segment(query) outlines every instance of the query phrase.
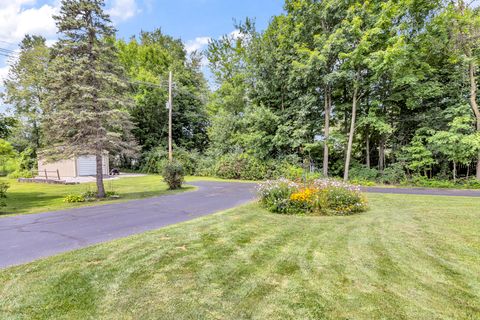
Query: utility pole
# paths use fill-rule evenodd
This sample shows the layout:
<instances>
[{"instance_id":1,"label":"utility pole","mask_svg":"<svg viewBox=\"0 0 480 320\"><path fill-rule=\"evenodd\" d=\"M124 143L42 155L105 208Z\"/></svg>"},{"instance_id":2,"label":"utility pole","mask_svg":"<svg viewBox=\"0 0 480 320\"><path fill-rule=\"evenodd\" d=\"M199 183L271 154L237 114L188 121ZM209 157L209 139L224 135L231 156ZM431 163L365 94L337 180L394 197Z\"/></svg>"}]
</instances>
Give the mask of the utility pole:
<instances>
[{"instance_id":1,"label":"utility pole","mask_svg":"<svg viewBox=\"0 0 480 320\"><path fill-rule=\"evenodd\" d=\"M169 161L172 162L173 160L172 139L172 111L173 107L172 102L172 89L173 75L171 70L169 73L169 104L168 102L169 108L169 121L168 134L169 136L168 141Z\"/></svg>"}]
</instances>

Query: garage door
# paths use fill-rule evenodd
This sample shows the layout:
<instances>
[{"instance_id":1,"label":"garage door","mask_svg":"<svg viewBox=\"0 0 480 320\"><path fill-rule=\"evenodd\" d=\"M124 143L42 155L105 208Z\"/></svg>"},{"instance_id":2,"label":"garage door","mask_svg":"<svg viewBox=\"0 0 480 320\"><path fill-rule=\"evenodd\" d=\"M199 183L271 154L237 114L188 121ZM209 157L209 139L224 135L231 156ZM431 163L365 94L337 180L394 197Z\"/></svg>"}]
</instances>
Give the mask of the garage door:
<instances>
[{"instance_id":1,"label":"garage door","mask_svg":"<svg viewBox=\"0 0 480 320\"><path fill-rule=\"evenodd\" d=\"M95 156L81 156L77 158L77 165L78 175L81 176L92 176L96 175L96 160Z\"/></svg>"}]
</instances>

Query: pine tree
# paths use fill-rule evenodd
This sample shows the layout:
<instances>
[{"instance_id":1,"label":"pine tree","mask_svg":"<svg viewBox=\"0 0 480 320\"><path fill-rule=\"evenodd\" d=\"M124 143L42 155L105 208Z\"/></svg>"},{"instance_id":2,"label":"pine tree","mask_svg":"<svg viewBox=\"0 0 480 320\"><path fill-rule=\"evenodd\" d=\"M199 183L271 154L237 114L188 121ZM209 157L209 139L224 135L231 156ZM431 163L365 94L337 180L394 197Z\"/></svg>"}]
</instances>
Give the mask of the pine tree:
<instances>
[{"instance_id":1,"label":"pine tree","mask_svg":"<svg viewBox=\"0 0 480 320\"><path fill-rule=\"evenodd\" d=\"M48 73L47 96L45 100L45 134L50 147L46 152L50 157L65 158L82 155L93 154L96 158L97 197L101 198L105 197L102 168L102 157L105 151L114 152L130 153L136 149L131 133L132 126L127 109L132 104L128 96L128 87L123 79L123 72L117 60L117 54L114 44L115 31L108 16L103 12L104 0L63 0L59 16L54 16L60 35L59 40L52 50L53 58Z\"/></svg>"}]
</instances>

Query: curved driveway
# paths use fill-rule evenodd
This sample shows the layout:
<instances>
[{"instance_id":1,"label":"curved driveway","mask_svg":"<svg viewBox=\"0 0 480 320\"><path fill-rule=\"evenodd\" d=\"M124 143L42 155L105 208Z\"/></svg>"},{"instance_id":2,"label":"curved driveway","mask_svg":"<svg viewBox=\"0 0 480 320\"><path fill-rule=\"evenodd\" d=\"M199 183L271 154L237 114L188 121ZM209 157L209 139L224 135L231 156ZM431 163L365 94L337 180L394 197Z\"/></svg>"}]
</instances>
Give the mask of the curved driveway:
<instances>
[{"instance_id":1,"label":"curved driveway","mask_svg":"<svg viewBox=\"0 0 480 320\"><path fill-rule=\"evenodd\" d=\"M196 191L183 193L121 203L36 214L0 218L0 268L11 266L32 261L36 259L110 240L148 231L231 208L251 201L255 198L254 189L255 183L202 182L189 183L200 188ZM480 191L464 190L451 190L411 188L373 188L363 188L365 192L380 193L457 196L465 196L476 197L480 196Z\"/></svg>"},{"instance_id":2,"label":"curved driveway","mask_svg":"<svg viewBox=\"0 0 480 320\"><path fill-rule=\"evenodd\" d=\"M254 191L254 184L245 183L203 182L188 183L200 187L197 191L168 195L152 198L121 203L36 214L0 218L0 268L29 262L33 260L84 247L94 244L159 228L231 208L251 201L255 198Z\"/></svg>"}]
</instances>

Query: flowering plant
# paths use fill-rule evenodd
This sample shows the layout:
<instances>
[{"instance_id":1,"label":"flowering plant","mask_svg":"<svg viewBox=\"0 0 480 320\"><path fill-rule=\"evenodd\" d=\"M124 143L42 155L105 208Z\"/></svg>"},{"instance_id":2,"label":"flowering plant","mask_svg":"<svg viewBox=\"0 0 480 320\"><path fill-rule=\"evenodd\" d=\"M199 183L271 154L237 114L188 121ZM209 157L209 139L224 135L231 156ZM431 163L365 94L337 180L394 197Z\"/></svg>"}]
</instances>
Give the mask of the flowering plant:
<instances>
[{"instance_id":1,"label":"flowering plant","mask_svg":"<svg viewBox=\"0 0 480 320\"><path fill-rule=\"evenodd\" d=\"M347 215L367 210L367 203L359 187L341 181L330 179L320 179L309 182L307 186L285 179L266 181L261 184L257 188L261 203L272 212L279 213L288 214Z\"/></svg>"}]
</instances>

